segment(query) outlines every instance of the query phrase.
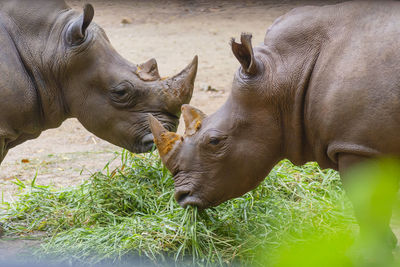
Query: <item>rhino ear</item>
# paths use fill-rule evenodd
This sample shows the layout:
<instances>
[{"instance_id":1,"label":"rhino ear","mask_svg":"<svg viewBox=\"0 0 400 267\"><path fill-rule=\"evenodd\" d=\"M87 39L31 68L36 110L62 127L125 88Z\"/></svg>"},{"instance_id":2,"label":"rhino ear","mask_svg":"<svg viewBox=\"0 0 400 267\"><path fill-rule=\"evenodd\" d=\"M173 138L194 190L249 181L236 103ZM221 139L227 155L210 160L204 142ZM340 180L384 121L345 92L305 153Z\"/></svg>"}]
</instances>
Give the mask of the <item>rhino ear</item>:
<instances>
[{"instance_id":1,"label":"rhino ear","mask_svg":"<svg viewBox=\"0 0 400 267\"><path fill-rule=\"evenodd\" d=\"M83 10L83 14L73 21L69 26L66 33L66 38L67 42L71 45L78 45L82 43L85 39L86 35L86 31L88 27L92 21L94 16L94 9L92 5L90 4L86 4Z\"/></svg>"},{"instance_id":2,"label":"rhino ear","mask_svg":"<svg viewBox=\"0 0 400 267\"><path fill-rule=\"evenodd\" d=\"M145 81L154 81L162 78L160 76L159 74L156 60L153 58L149 60L142 64L138 65L137 72L139 78Z\"/></svg>"},{"instance_id":3,"label":"rhino ear","mask_svg":"<svg viewBox=\"0 0 400 267\"><path fill-rule=\"evenodd\" d=\"M245 73L252 75L256 74L257 70L257 68L255 60L252 46L251 41L252 35L249 33L242 33L241 36L241 43L236 43L234 38L232 38L231 43L231 45L233 53L240 63Z\"/></svg>"}]
</instances>

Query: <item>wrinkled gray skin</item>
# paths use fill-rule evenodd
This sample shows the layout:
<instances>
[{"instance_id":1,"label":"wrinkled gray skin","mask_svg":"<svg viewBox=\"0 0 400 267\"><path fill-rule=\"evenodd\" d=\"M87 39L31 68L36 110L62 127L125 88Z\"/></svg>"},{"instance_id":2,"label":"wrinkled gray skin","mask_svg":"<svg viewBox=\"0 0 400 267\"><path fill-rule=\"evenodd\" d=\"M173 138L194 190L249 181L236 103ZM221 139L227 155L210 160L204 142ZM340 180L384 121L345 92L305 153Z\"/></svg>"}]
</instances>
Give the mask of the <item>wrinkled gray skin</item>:
<instances>
[{"instance_id":1,"label":"wrinkled gray skin","mask_svg":"<svg viewBox=\"0 0 400 267\"><path fill-rule=\"evenodd\" d=\"M165 126L171 130L176 130L181 105L190 101L197 68L197 56L190 65L179 74L169 79L161 79L158 73L156 61L152 59L138 66L129 62L120 56L112 47L103 29L92 22L94 11L92 5L86 5L82 14L69 8L63 0L22 0L10 1L0 0L0 128L0 163L9 149L29 139L35 138L45 129L57 127L67 118L76 117L90 131L99 137L133 152L144 152L150 150L154 142L147 122L148 112L161 120Z\"/></svg>"},{"instance_id":2,"label":"wrinkled gray skin","mask_svg":"<svg viewBox=\"0 0 400 267\"><path fill-rule=\"evenodd\" d=\"M199 111L189 106L183 106L183 115L187 120L187 132L166 155L160 153L165 164L174 175L176 200L183 206L194 205L203 208L215 206L227 200L241 195L256 187L268 174L273 166L282 159L287 158L297 165L310 161L317 161L321 167L339 170L346 185L346 170L358 162L384 155L400 156L400 2L371 1L339 4L334 6L297 8L276 20L266 33L264 43L252 49L250 34L242 34L241 43L232 42L232 51L241 64L234 77L231 95L225 104L215 113L201 120L201 126L194 129L193 122ZM355 208L362 231L368 227L364 225L377 220L366 214L362 214ZM152 119L152 130L157 140L165 130ZM388 211L382 220L387 229L391 215ZM389 230L388 239L394 238Z\"/></svg>"}]
</instances>

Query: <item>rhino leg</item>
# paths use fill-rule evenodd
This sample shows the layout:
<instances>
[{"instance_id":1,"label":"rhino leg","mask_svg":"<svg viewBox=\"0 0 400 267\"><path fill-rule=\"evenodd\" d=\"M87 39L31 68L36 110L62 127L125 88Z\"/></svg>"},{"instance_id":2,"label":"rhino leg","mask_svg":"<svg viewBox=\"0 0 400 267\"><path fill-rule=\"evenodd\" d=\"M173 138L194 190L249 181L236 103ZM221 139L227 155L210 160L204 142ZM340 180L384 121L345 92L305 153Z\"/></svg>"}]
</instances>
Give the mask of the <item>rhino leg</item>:
<instances>
[{"instance_id":1,"label":"rhino leg","mask_svg":"<svg viewBox=\"0 0 400 267\"><path fill-rule=\"evenodd\" d=\"M0 138L0 165L1 163L5 157L8 151L6 148L6 140L4 138Z\"/></svg>"},{"instance_id":2,"label":"rhino leg","mask_svg":"<svg viewBox=\"0 0 400 267\"><path fill-rule=\"evenodd\" d=\"M353 205L355 215L360 227L360 233L354 249L356 254L358 258L369 263L380 264L376 266L383 266L393 259L392 250L397 246L397 239L390 226L390 222L392 215L393 206L396 199L398 188L398 177L385 179L389 176L385 172L382 176L382 171L386 171L379 165L373 162L368 163L368 158L354 155L341 155L339 158L339 169L345 190ZM368 165L362 164L367 162Z\"/></svg>"}]
</instances>

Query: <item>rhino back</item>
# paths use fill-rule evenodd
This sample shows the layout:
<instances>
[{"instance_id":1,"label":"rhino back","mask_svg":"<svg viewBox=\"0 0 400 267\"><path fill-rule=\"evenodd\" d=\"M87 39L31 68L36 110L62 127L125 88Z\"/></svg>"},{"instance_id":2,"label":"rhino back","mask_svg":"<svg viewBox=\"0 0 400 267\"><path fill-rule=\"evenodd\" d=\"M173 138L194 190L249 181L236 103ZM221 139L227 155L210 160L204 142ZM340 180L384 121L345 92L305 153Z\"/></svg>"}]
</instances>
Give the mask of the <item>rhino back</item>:
<instances>
[{"instance_id":1,"label":"rhino back","mask_svg":"<svg viewBox=\"0 0 400 267\"><path fill-rule=\"evenodd\" d=\"M349 153L370 156L382 154L391 154L400 155L400 81L400 33L398 29L400 18L400 3L392 1L356 1L322 7L310 6L297 8L277 19L267 31L263 45L278 55L280 65L279 72L275 74L283 83L298 84L289 90L280 90L286 97L287 102L293 102L293 110L289 112L295 122L295 130L300 143L297 147L302 147L299 153L293 152L295 161L302 162L301 156L306 152L308 160L317 160L322 167L337 169L337 157L339 153ZM305 85L299 83L300 76Z\"/></svg>"},{"instance_id":2,"label":"rhino back","mask_svg":"<svg viewBox=\"0 0 400 267\"><path fill-rule=\"evenodd\" d=\"M327 33L328 38L322 43L317 61L312 73L305 100L305 127L309 143L312 144L314 153L320 164L332 167L337 165L337 158L340 153L347 153L368 156L374 156L382 154L400 155L400 88L400 33L398 29L398 23L400 19L400 3L392 2L357 2L324 9L327 16L335 16Z\"/></svg>"}]
</instances>

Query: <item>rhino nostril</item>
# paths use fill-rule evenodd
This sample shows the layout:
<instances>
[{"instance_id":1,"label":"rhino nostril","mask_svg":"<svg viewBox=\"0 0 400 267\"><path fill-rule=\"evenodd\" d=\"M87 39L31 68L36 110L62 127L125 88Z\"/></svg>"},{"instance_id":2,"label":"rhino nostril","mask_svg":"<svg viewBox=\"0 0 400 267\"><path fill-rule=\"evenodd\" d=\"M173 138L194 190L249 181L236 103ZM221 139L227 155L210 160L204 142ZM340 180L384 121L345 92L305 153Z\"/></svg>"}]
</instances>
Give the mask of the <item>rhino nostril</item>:
<instances>
[{"instance_id":1,"label":"rhino nostril","mask_svg":"<svg viewBox=\"0 0 400 267\"><path fill-rule=\"evenodd\" d=\"M190 197L190 191L180 191L175 194L175 198L178 203L180 203L185 200L189 195Z\"/></svg>"}]
</instances>

